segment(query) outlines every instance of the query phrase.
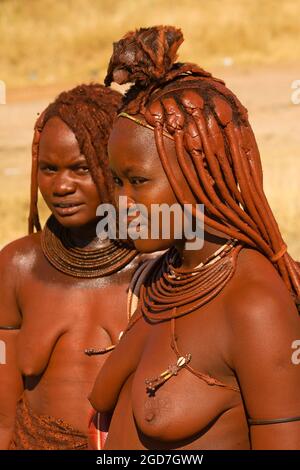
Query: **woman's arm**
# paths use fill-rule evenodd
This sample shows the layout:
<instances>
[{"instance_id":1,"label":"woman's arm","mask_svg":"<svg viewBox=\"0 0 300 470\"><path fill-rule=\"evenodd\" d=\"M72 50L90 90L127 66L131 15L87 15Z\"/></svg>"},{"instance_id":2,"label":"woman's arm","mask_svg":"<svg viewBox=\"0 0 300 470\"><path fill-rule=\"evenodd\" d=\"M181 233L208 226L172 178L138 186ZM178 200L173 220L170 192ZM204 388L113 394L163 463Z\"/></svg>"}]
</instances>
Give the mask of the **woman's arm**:
<instances>
[{"instance_id":1,"label":"woman's arm","mask_svg":"<svg viewBox=\"0 0 300 470\"><path fill-rule=\"evenodd\" d=\"M20 316L17 305L15 290L17 275L12 261L10 248L8 247L0 252L0 385L0 449L8 449L11 440L15 416L16 404L23 390L23 384L21 375L18 368L16 344L20 326Z\"/></svg>"},{"instance_id":2,"label":"woman's arm","mask_svg":"<svg viewBox=\"0 0 300 470\"><path fill-rule=\"evenodd\" d=\"M107 359L101 369L97 377L92 391L89 397L89 400L94 409L101 413L110 412L114 409L119 395L126 380L136 369L140 359L145 339L149 326L140 315L138 312L132 317L132 321L138 320L129 331L125 333L116 347Z\"/></svg>"},{"instance_id":3,"label":"woman's arm","mask_svg":"<svg viewBox=\"0 0 300 470\"><path fill-rule=\"evenodd\" d=\"M300 365L293 358L293 344L296 340L300 340L300 318L290 295L280 279L275 275L271 280L269 276L265 282L247 284L242 286L230 312L232 353L233 366L236 372L240 385L247 413L250 419L249 424L252 449L300 449Z\"/></svg>"},{"instance_id":4,"label":"woman's arm","mask_svg":"<svg viewBox=\"0 0 300 470\"><path fill-rule=\"evenodd\" d=\"M11 441L14 424L16 404L22 392L23 388L22 378L17 366L16 347L16 342L18 334L18 330L4 330L0 328L0 340L2 347L1 346L0 381L1 385L0 390L0 450L7 450Z\"/></svg>"}]
</instances>

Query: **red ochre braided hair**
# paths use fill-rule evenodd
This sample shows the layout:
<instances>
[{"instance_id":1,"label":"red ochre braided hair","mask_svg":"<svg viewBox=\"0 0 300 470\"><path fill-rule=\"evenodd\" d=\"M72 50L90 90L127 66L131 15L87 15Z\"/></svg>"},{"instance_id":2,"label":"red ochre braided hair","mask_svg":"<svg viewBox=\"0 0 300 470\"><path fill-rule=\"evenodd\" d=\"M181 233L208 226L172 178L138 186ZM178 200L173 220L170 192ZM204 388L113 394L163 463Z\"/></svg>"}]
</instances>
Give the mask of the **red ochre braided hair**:
<instances>
[{"instance_id":1,"label":"red ochre braided hair","mask_svg":"<svg viewBox=\"0 0 300 470\"><path fill-rule=\"evenodd\" d=\"M43 112L36 121L32 146L31 195L29 221L29 233L41 230L38 211L38 159L40 135L46 122L53 117L59 117L74 133L78 142L80 150L85 157L93 179L97 188L102 202L113 202L113 180L108 166L107 145L109 135L121 101L121 94L100 84L93 84L87 85L83 84L72 89L61 93Z\"/></svg>"},{"instance_id":2,"label":"red ochre braided hair","mask_svg":"<svg viewBox=\"0 0 300 470\"><path fill-rule=\"evenodd\" d=\"M156 26L127 33L122 39L115 43L105 82L108 87L114 81L120 84L129 82L134 83L124 97L121 111L130 116L135 116L154 129L155 141L161 162L179 203L188 202L168 162L168 156L165 149L163 135L168 133L174 141L178 163L184 177L197 201L205 205L205 221L207 225L259 250L274 264L299 308L300 294L300 267L289 255L278 226L263 190L263 175L258 147L248 119L247 111L237 98L225 85L223 81L215 78L195 64L175 62L178 48L183 41L182 30L168 26Z\"/></svg>"}]
</instances>

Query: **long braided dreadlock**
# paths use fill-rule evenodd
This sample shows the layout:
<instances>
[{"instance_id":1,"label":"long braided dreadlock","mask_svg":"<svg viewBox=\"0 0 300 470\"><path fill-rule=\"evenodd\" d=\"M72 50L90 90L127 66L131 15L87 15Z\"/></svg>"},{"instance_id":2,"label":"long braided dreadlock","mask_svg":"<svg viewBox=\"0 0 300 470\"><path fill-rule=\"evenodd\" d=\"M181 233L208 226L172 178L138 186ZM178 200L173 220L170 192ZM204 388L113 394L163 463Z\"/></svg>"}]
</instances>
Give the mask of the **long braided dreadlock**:
<instances>
[{"instance_id":1,"label":"long braided dreadlock","mask_svg":"<svg viewBox=\"0 0 300 470\"><path fill-rule=\"evenodd\" d=\"M38 211L38 185L37 180L39 143L42 130L48 120L53 117L58 117L63 120L74 133L78 142L81 151L85 157L93 179L97 187L102 202L113 202L113 181L108 167L107 148L108 137L119 105L121 101L121 95L116 91L107 88L99 84L83 85L61 93L54 102L49 105L39 117L35 125L32 147L31 198L29 220L29 233L41 230Z\"/></svg>"},{"instance_id":2,"label":"long braided dreadlock","mask_svg":"<svg viewBox=\"0 0 300 470\"><path fill-rule=\"evenodd\" d=\"M177 50L184 38L180 30L173 27L158 26L127 33L121 40L114 44L114 50L111 58L105 83L108 87L114 81L120 84L129 82L134 83L125 96L121 110L127 118L136 115L143 120L144 125L153 127L158 153L171 186L180 204L188 202L169 164L164 144L163 135L167 133L174 139L178 162L184 178L198 201L206 206L206 224L261 251L275 266L295 300L299 309L300 295L300 267L287 252L287 247L282 238L279 228L263 191L263 176L259 152L254 135L248 120L247 111L222 80L217 79L196 65L189 63L175 63Z\"/></svg>"}]
</instances>

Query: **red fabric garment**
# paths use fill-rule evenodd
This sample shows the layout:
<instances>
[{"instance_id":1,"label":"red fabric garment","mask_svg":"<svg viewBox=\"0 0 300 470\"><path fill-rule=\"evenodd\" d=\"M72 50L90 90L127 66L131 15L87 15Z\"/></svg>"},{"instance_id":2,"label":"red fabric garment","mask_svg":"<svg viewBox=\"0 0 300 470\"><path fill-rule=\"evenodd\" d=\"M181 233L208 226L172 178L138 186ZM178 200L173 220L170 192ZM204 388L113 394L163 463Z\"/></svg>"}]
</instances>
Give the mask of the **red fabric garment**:
<instances>
[{"instance_id":1,"label":"red fabric garment","mask_svg":"<svg viewBox=\"0 0 300 470\"><path fill-rule=\"evenodd\" d=\"M111 419L111 413L103 413L101 414L93 409L92 408L90 416L88 430L88 450L103 450L107 436L110 423Z\"/></svg>"},{"instance_id":2,"label":"red fabric garment","mask_svg":"<svg viewBox=\"0 0 300 470\"><path fill-rule=\"evenodd\" d=\"M62 419L58 419L51 416L43 415L39 415L34 412L27 401L24 395L20 400L17 405L15 425L12 441L10 446L10 450L87 450L88 446L88 442L87 435L76 429Z\"/></svg>"}]
</instances>

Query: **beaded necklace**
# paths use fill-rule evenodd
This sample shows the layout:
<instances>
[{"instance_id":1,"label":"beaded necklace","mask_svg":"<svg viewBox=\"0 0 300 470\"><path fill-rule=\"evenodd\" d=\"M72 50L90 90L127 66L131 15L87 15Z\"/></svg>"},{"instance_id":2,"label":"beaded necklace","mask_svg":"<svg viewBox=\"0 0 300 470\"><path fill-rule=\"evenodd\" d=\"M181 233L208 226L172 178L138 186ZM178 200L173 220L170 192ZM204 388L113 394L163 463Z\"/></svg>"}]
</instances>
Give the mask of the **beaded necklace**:
<instances>
[{"instance_id":1,"label":"beaded necklace","mask_svg":"<svg viewBox=\"0 0 300 470\"><path fill-rule=\"evenodd\" d=\"M192 270L184 270L179 267L180 261L180 256L176 248L172 248L165 254L163 259L159 259L154 265L144 285L141 286L140 297L140 309L142 314L149 322L154 323L179 317L186 315L198 309L212 299L224 288L235 272L237 256L242 247L236 240L231 239L210 256L202 263Z\"/></svg>"},{"instance_id":2,"label":"beaded necklace","mask_svg":"<svg viewBox=\"0 0 300 470\"><path fill-rule=\"evenodd\" d=\"M147 277L143 276L143 282L140 287L140 293L139 314L134 316L130 319L126 329L120 336L126 333L143 317L152 323L175 319L192 312L211 300L224 288L235 272L237 256L242 247L236 239L230 239L225 244L192 270L183 270L177 267L180 262L180 256L176 248L172 248L165 254L148 263ZM85 350L85 354L89 355L104 354L113 350L116 345L112 345L107 348L98 349L92 348ZM177 363L178 371L190 361L190 357ZM168 378L172 375L167 374Z\"/></svg>"},{"instance_id":3,"label":"beaded necklace","mask_svg":"<svg viewBox=\"0 0 300 470\"><path fill-rule=\"evenodd\" d=\"M180 269L181 258L176 248L172 248L164 255L153 262L147 272L147 277L143 279L140 290L139 314L134 315L129 322L124 334L128 332L142 317L152 324L170 320L172 332L171 339L171 348L176 352L177 358L176 363L170 365L158 376L145 379L146 391L149 397L155 396L156 390L172 377L177 376L180 371L185 368L189 369L191 373L202 379L209 385L218 385L238 392L238 388L221 382L217 379L196 371L189 365L192 358L192 354L180 355L177 346L177 336L175 332L175 319L188 314L196 310L214 298L226 285L232 277L236 268L237 258L242 246L236 239L230 239L203 262L191 270Z\"/></svg>"},{"instance_id":4,"label":"beaded necklace","mask_svg":"<svg viewBox=\"0 0 300 470\"><path fill-rule=\"evenodd\" d=\"M61 272L70 276L81 278L94 278L108 276L122 269L136 257L137 251L127 247L117 240L109 240L107 244L103 247L89 250L77 247L71 239L69 231L64 227L58 223L54 216L50 216L46 223L41 235L41 244L43 253L52 266Z\"/></svg>"}]
</instances>

